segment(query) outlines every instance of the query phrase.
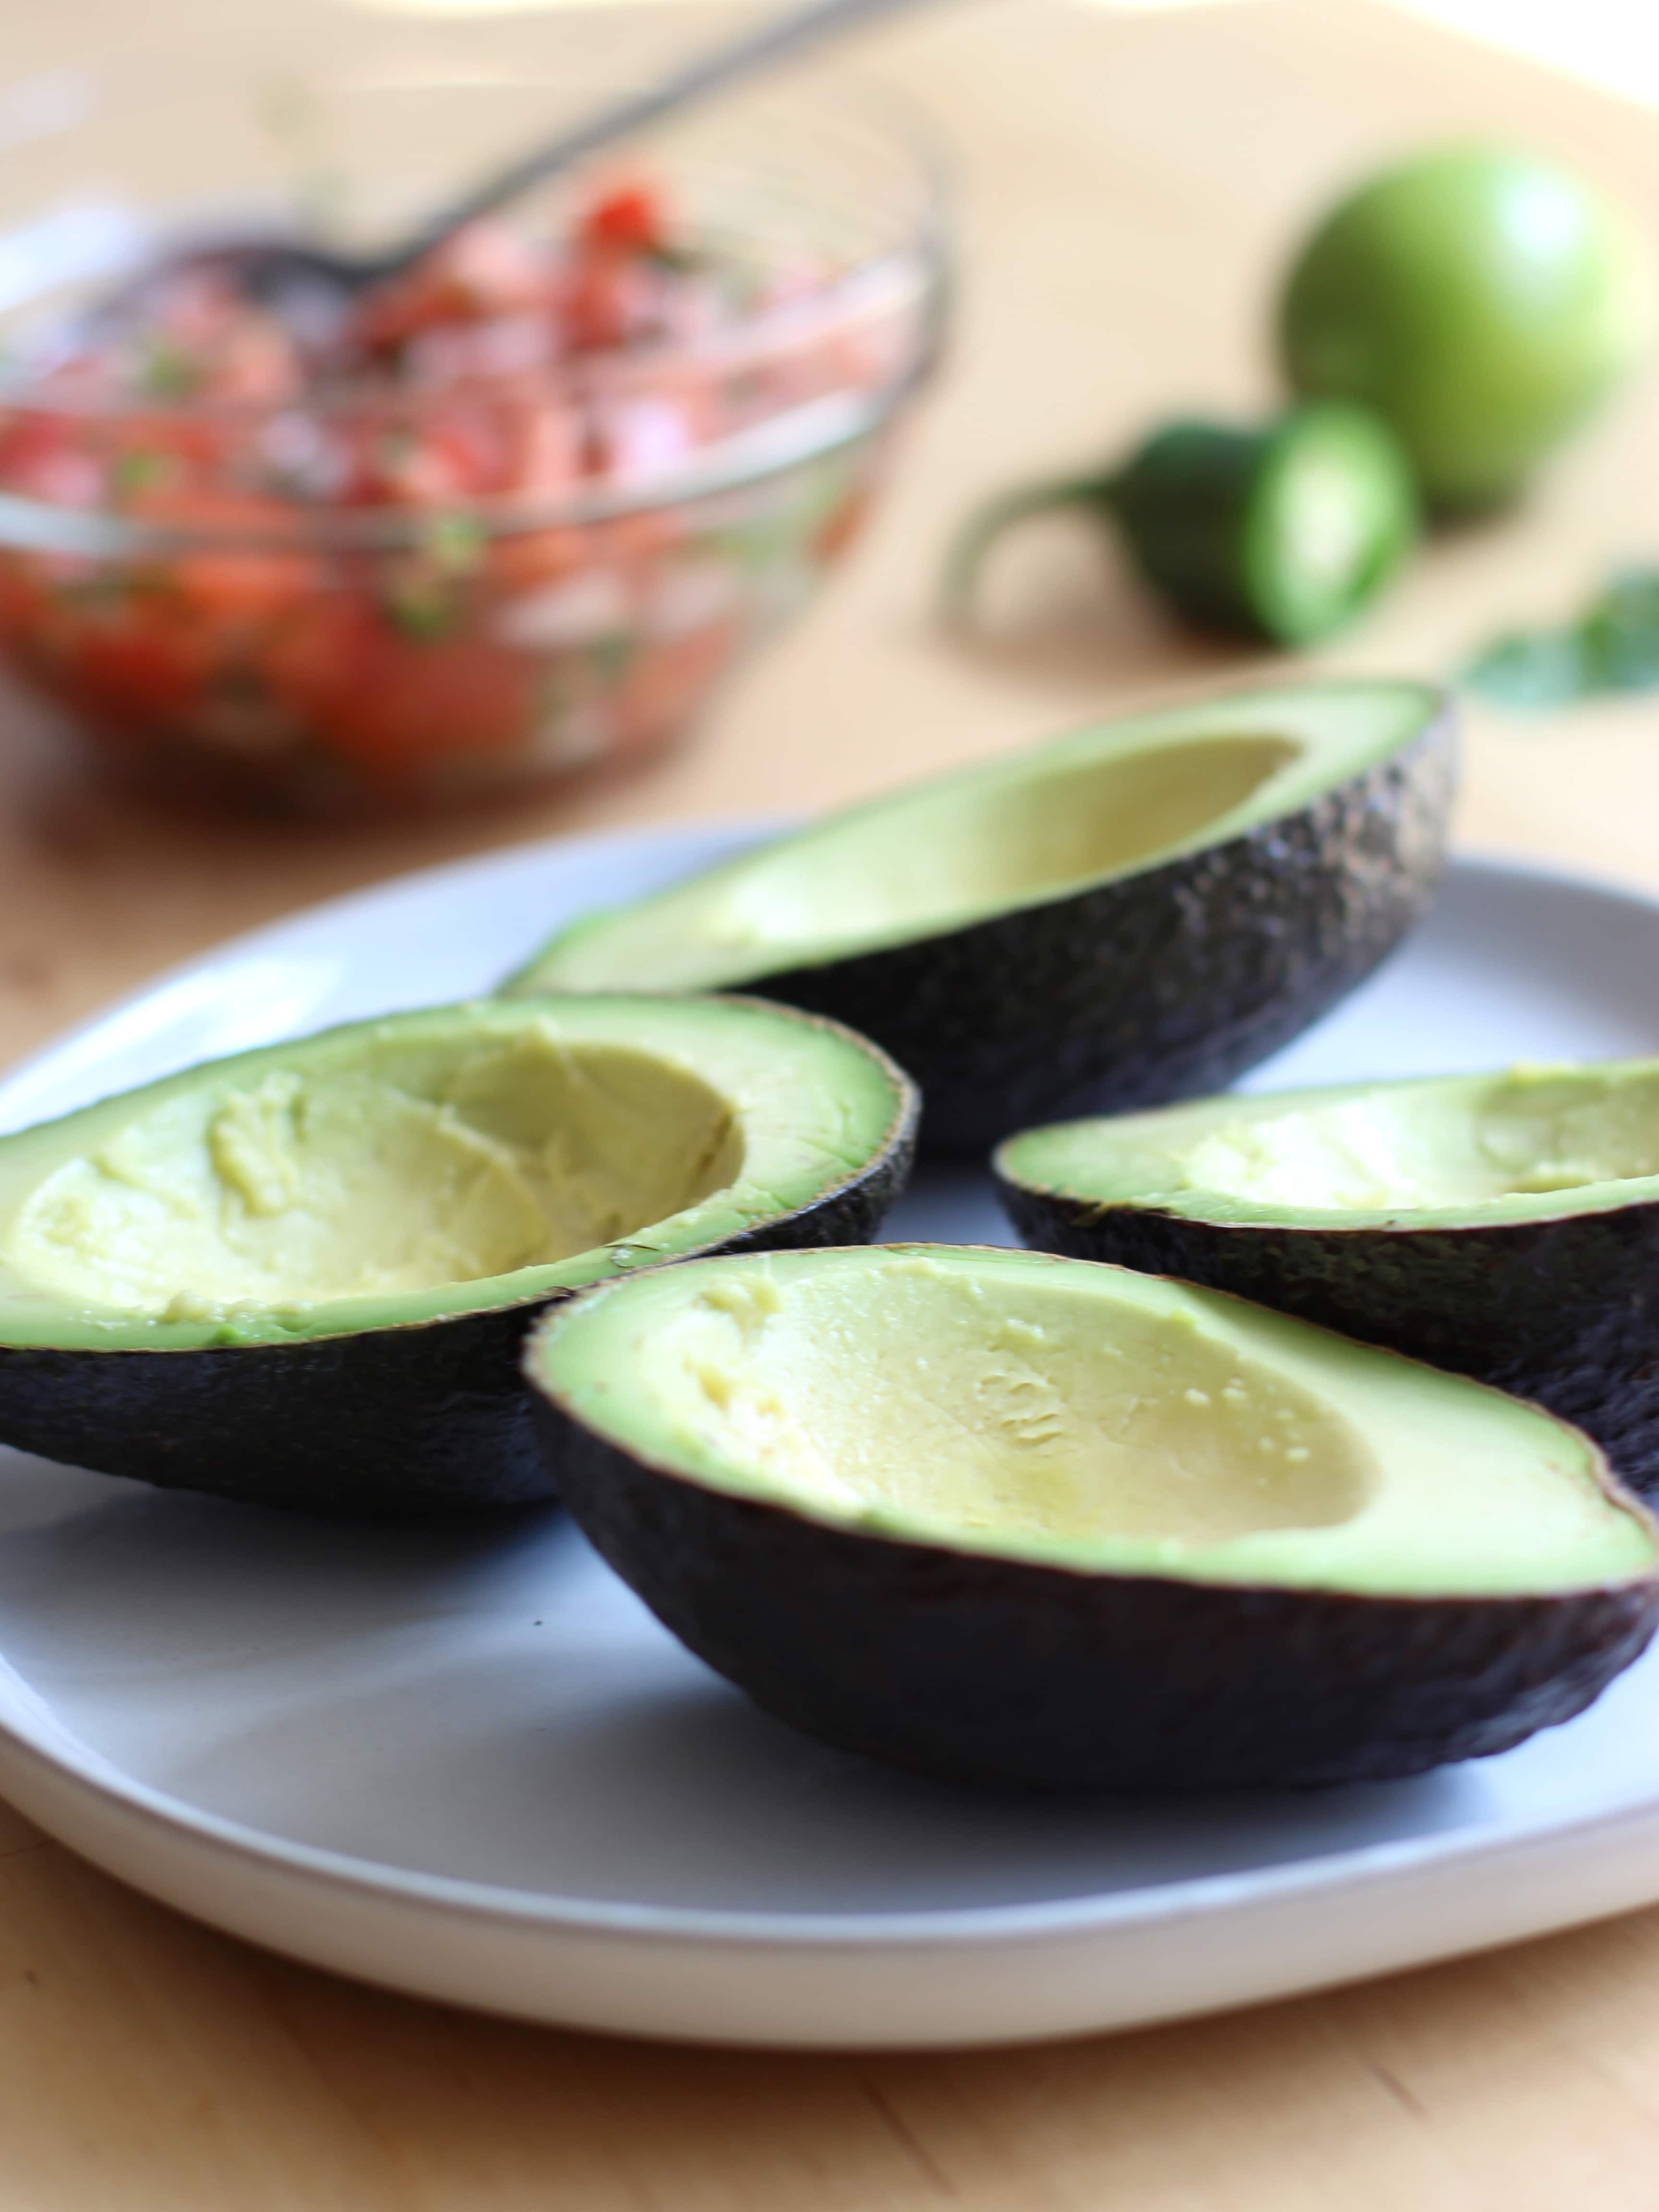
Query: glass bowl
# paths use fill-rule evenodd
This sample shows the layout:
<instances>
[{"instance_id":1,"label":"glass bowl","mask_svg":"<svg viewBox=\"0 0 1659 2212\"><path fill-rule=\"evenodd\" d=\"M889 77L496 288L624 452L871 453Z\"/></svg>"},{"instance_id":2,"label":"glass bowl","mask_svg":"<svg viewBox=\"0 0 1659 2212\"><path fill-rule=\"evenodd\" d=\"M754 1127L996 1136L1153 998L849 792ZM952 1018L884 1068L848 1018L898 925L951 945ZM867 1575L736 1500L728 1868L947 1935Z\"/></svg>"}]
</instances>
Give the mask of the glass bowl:
<instances>
[{"instance_id":1,"label":"glass bowl","mask_svg":"<svg viewBox=\"0 0 1659 2212\"><path fill-rule=\"evenodd\" d=\"M727 672L811 590L857 533L941 335L947 261L937 174L923 144L878 102L833 79L746 96L662 131L602 175L647 177L663 188L682 237L727 267L769 272L755 299L684 334L553 358L511 343L432 384L371 377L313 391L203 398L156 379L140 394L65 377L66 331L165 244L241 229L303 231L346 242L392 234L456 184L636 75L581 52L562 69L425 33L388 53L374 46L307 75L233 64L61 76L0 92L0 658L112 758L141 773L305 811L442 803L605 763L643 758L684 736ZM596 189L591 173L530 198L511 218L515 233L558 239ZM366 444L392 458L368 493L340 457Z\"/></svg>"}]
</instances>

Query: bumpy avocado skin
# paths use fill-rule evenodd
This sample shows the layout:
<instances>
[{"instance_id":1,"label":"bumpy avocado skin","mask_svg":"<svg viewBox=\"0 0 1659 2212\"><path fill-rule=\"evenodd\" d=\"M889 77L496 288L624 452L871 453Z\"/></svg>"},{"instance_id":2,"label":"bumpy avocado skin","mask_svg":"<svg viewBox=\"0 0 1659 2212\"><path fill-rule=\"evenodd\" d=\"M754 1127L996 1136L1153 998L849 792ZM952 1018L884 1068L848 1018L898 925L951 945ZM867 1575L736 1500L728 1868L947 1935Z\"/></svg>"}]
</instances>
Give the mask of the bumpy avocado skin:
<instances>
[{"instance_id":1,"label":"bumpy avocado skin","mask_svg":"<svg viewBox=\"0 0 1659 2212\"><path fill-rule=\"evenodd\" d=\"M1533 1596L1412 1600L1092 1575L830 1528L781 1507L723 1496L643 1463L605 1442L538 1396L535 1419L566 1502L592 1543L680 1640L778 1718L836 1747L947 1780L1051 1791L1174 1792L1387 1779L1503 1750L1583 1711L1644 1649L1659 1616L1659 1582Z\"/></svg>"},{"instance_id":2,"label":"bumpy avocado skin","mask_svg":"<svg viewBox=\"0 0 1659 2212\"><path fill-rule=\"evenodd\" d=\"M1529 1222L1438 1229L1321 1228L1208 1223L1144 1206L1099 1206L1085 1199L1029 1188L998 1176L1000 1197L1024 1241L1038 1249L1123 1265L1232 1292L1334 1330L1471 1376L1540 1404L1592 1435L1625 1483L1649 1497L1659 1492L1659 1204Z\"/></svg>"},{"instance_id":3,"label":"bumpy avocado skin","mask_svg":"<svg viewBox=\"0 0 1659 2212\"><path fill-rule=\"evenodd\" d=\"M979 1155L1018 1127L1173 1102L1218 1091L1304 1030L1364 979L1425 915L1441 875L1455 776L1455 738L1449 711L1443 709L1413 745L1310 805L1238 837L1126 878L954 932L833 963L745 980L744 992L834 1018L879 1042L922 1085L924 1151L937 1156Z\"/></svg>"},{"instance_id":4,"label":"bumpy avocado skin","mask_svg":"<svg viewBox=\"0 0 1659 2212\"><path fill-rule=\"evenodd\" d=\"M0 1442L52 1460L167 1486L204 1491L248 1501L333 1513L395 1516L515 1506L556 1498L556 1490L532 1431L520 1360L526 1330L557 1295L449 1318L309 1340L191 1350L51 1350L0 1346ZM862 1243L872 1236L909 1176L917 1112L908 1101L872 1161L811 1205L685 1257L756 1249Z\"/></svg>"}]
</instances>

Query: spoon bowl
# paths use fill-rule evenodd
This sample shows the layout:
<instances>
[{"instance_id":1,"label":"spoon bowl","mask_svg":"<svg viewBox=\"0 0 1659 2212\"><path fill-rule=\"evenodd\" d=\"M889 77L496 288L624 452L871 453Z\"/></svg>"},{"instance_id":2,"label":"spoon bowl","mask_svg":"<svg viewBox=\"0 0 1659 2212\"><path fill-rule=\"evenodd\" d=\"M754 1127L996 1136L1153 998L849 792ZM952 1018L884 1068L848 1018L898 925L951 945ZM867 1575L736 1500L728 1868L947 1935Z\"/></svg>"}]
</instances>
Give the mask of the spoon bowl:
<instances>
[{"instance_id":1,"label":"spoon bowl","mask_svg":"<svg viewBox=\"0 0 1659 2212\"><path fill-rule=\"evenodd\" d=\"M794 4L673 65L650 81L602 100L592 112L558 124L525 149L496 164L389 245L373 252L348 252L318 240L244 234L159 258L100 309L106 325L185 270L215 275L279 317L325 337L343 325L353 301L365 290L404 274L472 223L493 216L542 185L688 107L867 24L918 8L924 0L794 0Z\"/></svg>"}]
</instances>

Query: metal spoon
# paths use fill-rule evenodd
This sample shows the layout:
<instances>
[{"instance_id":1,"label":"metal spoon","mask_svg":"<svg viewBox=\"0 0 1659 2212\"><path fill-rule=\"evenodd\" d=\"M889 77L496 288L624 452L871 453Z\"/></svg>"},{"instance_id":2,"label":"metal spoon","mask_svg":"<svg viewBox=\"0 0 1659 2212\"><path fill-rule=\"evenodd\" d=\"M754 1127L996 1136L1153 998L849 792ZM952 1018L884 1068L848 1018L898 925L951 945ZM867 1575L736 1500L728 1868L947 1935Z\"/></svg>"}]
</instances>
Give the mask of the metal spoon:
<instances>
[{"instance_id":1,"label":"metal spoon","mask_svg":"<svg viewBox=\"0 0 1659 2212\"><path fill-rule=\"evenodd\" d=\"M562 171L700 98L844 31L921 4L922 0L809 0L684 64L653 86L632 92L520 157L429 216L401 240L368 253L346 252L300 240L256 236L212 240L163 257L103 303L99 320L118 315L158 283L182 269L223 270L248 296L290 317L298 325L320 329L338 319L356 294L403 273L459 230Z\"/></svg>"}]
</instances>

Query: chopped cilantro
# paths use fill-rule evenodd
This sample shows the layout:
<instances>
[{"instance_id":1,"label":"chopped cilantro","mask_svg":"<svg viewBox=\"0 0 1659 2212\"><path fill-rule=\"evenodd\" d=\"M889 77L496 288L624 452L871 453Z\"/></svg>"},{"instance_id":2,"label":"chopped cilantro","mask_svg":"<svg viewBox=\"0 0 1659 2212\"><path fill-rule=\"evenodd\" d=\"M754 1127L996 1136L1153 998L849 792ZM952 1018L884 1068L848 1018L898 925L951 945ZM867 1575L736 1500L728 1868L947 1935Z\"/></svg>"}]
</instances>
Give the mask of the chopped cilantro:
<instances>
[{"instance_id":1,"label":"chopped cilantro","mask_svg":"<svg viewBox=\"0 0 1659 2212\"><path fill-rule=\"evenodd\" d=\"M159 337L146 348L139 369L138 382L144 393L158 398L181 400L193 396L204 380L203 363L188 353Z\"/></svg>"},{"instance_id":2,"label":"chopped cilantro","mask_svg":"<svg viewBox=\"0 0 1659 2212\"><path fill-rule=\"evenodd\" d=\"M177 464L173 455L153 449L133 448L122 452L115 458L111 469L111 486L117 501L124 501L167 483L178 473Z\"/></svg>"},{"instance_id":3,"label":"chopped cilantro","mask_svg":"<svg viewBox=\"0 0 1659 2212\"><path fill-rule=\"evenodd\" d=\"M619 629L594 639L588 649L588 660L601 684L608 685L620 679L636 654L641 643L638 635L631 630Z\"/></svg>"},{"instance_id":4,"label":"chopped cilantro","mask_svg":"<svg viewBox=\"0 0 1659 2212\"><path fill-rule=\"evenodd\" d=\"M1494 703L1518 710L1546 710L1583 696L1587 688L1583 656L1575 632L1509 633L1492 641L1464 672L1463 682Z\"/></svg>"},{"instance_id":5,"label":"chopped cilantro","mask_svg":"<svg viewBox=\"0 0 1659 2212\"><path fill-rule=\"evenodd\" d=\"M488 531L476 516L461 513L432 514L422 526L422 549L438 569L448 575L465 574L477 568L488 547Z\"/></svg>"},{"instance_id":6,"label":"chopped cilantro","mask_svg":"<svg viewBox=\"0 0 1659 2212\"><path fill-rule=\"evenodd\" d=\"M1659 572L1636 570L1616 576L1578 625L1582 649L1601 688L1621 690L1647 690L1659 684Z\"/></svg>"},{"instance_id":7,"label":"chopped cilantro","mask_svg":"<svg viewBox=\"0 0 1659 2212\"><path fill-rule=\"evenodd\" d=\"M644 257L653 265L670 274L687 275L698 273L708 265L707 256L696 246L687 243L676 243L662 240L647 248Z\"/></svg>"},{"instance_id":8,"label":"chopped cilantro","mask_svg":"<svg viewBox=\"0 0 1659 2212\"><path fill-rule=\"evenodd\" d=\"M454 595L435 577L412 576L392 580L383 593L382 605L392 623L408 637L426 641L442 640L457 628L460 611Z\"/></svg>"},{"instance_id":9,"label":"chopped cilantro","mask_svg":"<svg viewBox=\"0 0 1659 2212\"><path fill-rule=\"evenodd\" d=\"M1574 621L1562 629L1507 633L1489 643L1463 672L1463 683L1495 703L1518 711L1545 711L1578 701L1659 688L1659 569L1633 569L1615 575Z\"/></svg>"},{"instance_id":10,"label":"chopped cilantro","mask_svg":"<svg viewBox=\"0 0 1659 2212\"><path fill-rule=\"evenodd\" d=\"M460 626L467 610L463 580L476 570L488 546L488 532L474 517L461 514L432 515L422 525L418 550L394 564L380 594L384 610L395 626L410 637L431 641L450 635Z\"/></svg>"}]
</instances>

